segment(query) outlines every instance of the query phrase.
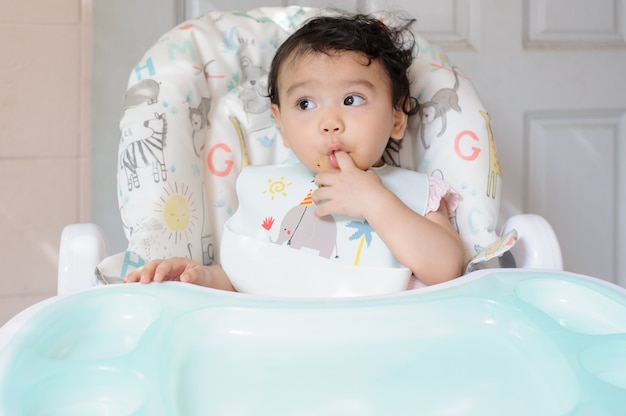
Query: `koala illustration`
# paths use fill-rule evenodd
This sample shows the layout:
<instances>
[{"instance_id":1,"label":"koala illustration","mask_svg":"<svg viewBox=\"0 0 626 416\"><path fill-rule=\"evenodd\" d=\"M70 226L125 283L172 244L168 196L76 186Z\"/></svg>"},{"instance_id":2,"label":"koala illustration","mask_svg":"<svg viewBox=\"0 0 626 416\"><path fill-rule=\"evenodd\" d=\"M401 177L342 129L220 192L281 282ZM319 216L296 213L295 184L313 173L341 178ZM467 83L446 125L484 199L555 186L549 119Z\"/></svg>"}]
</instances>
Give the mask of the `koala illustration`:
<instances>
[{"instance_id":1,"label":"koala illustration","mask_svg":"<svg viewBox=\"0 0 626 416\"><path fill-rule=\"evenodd\" d=\"M205 145L204 140L204 133L206 128L210 126L210 122L208 116L211 106L211 98L202 97L200 104L196 108L192 107L189 107L189 119L193 129L192 138L193 146L195 154L199 157Z\"/></svg>"},{"instance_id":2,"label":"koala illustration","mask_svg":"<svg viewBox=\"0 0 626 416\"><path fill-rule=\"evenodd\" d=\"M262 113L269 109L270 105L269 99L266 97L267 91L267 79L268 71L259 66L254 66L248 57L244 56L241 59L241 66L243 72L240 85L239 96L244 105L244 109L249 113L258 114Z\"/></svg>"}]
</instances>

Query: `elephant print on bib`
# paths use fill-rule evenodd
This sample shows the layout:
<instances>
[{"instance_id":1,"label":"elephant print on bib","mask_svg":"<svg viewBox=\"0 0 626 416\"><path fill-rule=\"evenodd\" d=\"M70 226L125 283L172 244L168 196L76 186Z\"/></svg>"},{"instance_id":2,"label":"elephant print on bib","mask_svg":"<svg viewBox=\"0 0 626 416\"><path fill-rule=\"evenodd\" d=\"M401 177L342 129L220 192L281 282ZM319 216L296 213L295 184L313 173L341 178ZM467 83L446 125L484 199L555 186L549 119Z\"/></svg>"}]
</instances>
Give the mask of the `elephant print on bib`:
<instances>
[{"instance_id":1,"label":"elephant print on bib","mask_svg":"<svg viewBox=\"0 0 626 416\"><path fill-rule=\"evenodd\" d=\"M332 216L327 216L320 218L315 215L310 191L301 203L291 208L286 214L281 221L279 234L277 240L272 242L276 244L286 244L290 247L296 249L307 249L311 251L317 251L320 257L331 258L332 254L336 247L337 233L337 227L335 221Z\"/></svg>"}]
</instances>

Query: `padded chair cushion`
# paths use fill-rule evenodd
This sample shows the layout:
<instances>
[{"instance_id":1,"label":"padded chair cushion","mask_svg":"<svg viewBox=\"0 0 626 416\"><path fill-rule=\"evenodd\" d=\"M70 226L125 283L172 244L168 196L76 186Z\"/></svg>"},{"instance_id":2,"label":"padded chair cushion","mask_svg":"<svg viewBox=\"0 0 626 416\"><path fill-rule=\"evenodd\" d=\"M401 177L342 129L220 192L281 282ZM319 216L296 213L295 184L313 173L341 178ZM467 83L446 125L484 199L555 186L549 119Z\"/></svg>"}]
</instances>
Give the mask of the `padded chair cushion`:
<instances>
[{"instance_id":1,"label":"padded chair cushion","mask_svg":"<svg viewBox=\"0 0 626 416\"><path fill-rule=\"evenodd\" d=\"M321 12L317 9L292 6L256 9L245 12L211 12L181 24L162 36L131 71L120 130L118 179L119 207L129 244L123 259L120 275L150 259L185 256L207 264L219 261L219 246L225 221L238 209L235 185L240 169L250 164L280 163L292 155L283 145L269 109L269 101L266 97L267 75L274 52L281 42L307 19ZM435 46L417 35L416 58L412 67L413 93L422 106L419 116L412 117L400 156L400 165L442 178L452 185L462 196L454 222L465 244L468 260L498 238L495 232L500 202L501 174L490 125L490 119L467 76L449 63L445 55ZM381 14L382 19L392 21L394 16Z\"/></svg>"}]
</instances>

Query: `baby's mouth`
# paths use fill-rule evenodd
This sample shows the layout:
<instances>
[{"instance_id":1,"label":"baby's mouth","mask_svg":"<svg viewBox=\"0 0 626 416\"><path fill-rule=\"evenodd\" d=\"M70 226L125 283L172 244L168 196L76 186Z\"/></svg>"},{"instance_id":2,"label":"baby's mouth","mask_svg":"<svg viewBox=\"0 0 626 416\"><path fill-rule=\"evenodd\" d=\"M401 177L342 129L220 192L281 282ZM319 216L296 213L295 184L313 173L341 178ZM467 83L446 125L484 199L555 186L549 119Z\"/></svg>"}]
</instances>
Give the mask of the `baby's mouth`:
<instances>
[{"instance_id":1,"label":"baby's mouth","mask_svg":"<svg viewBox=\"0 0 626 416\"><path fill-rule=\"evenodd\" d=\"M328 163L329 161L330 166L336 169L339 169L339 165L336 156L336 152L341 151L346 152L341 145L333 145L329 147L327 153Z\"/></svg>"}]
</instances>

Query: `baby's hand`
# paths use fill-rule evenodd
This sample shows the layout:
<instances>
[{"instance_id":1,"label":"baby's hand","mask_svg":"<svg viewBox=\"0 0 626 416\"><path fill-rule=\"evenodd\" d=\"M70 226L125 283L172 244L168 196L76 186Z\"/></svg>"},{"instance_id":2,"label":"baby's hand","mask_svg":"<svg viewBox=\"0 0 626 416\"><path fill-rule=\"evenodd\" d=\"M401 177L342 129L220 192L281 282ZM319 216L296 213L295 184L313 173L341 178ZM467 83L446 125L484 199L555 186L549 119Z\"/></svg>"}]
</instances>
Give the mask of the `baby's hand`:
<instances>
[{"instance_id":1,"label":"baby's hand","mask_svg":"<svg viewBox=\"0 0 626 416\"><path fill-rule=\"evenodd\" d=\"M128 274L124 279L125 282L139 282L143 284L149 283L153 281L158 282L175 280L194 283L193 280L197 280L198 268L205 267L192 260L185 258L172 258L164 260L153 260L141 267Z\"/></svg>"},{"instance_id":2,"label":"baby's hand","mask_svg":"<svg viewBox=\"0 0 626 416\"><path fill-rule=\"evenodd\" d=\"M314 191L312 195L316 207L315 214L319 217L332 214L341 214L356 217L367 218L368 207L376 203L376 194L381 191L386 191L378 175L371 171L364 171L357 167L349 154L342 152L336 152L335 154L340 170L336 172L323 172L316 175L315 182L320 188Z\"/></svg>"},{"instance_id":3,"label":"baby's hand","mask_svg":"<svg viewBox=\"0 0 626 416\"><path fill-rule=\"evenodd\" d=\"M233 291L234 289L228 277L225 273L220 265L215 265L205 266L187 258L171 258L164 260L154 260L127 275L124 279L125 282L139 282L143 284L152 282L173 281L179 281L212 288Z\"/></svg>"}]
</instances>

